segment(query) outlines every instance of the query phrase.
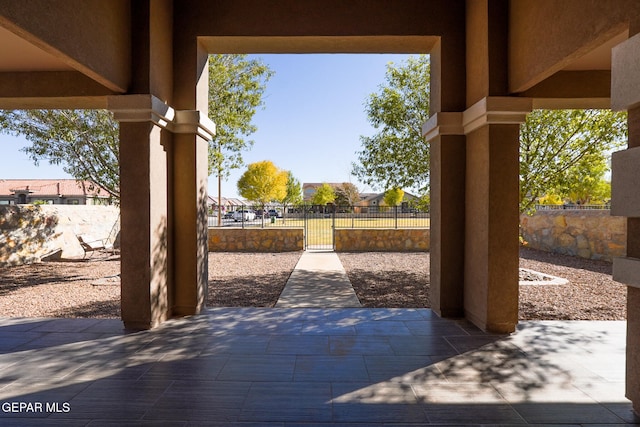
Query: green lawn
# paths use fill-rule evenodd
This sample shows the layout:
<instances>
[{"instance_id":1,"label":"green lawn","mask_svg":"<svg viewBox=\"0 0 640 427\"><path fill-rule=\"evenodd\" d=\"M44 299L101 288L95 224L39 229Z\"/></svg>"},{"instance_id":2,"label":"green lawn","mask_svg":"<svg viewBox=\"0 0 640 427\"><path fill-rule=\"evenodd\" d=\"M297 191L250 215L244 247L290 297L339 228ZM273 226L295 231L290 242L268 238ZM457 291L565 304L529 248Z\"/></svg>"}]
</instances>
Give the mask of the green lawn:
<instances>
[{"instance_id":1,"label":"green lawn","mask_svg":"<svg viewBox=\"0 0 640 427\"><path fill-rule=\"evenodd\" d=\"M307 243L310 245L331 245L333 242L333 218L310 218L306 220L307 224ZM335 228L396 228L396 220L393 218L350 218L339 217L335 219ZM397 218L397 228L428 228L430 225L430 218ZM269 220L265 220L265 227L298 227L303 228L305 225L305 220L301 218L277 218L274 224Z\"/></svg>"},{"instance_id":2,"label":"green lawn","mask_svg":"<svg viewBox=\"0 0 640 427\"><path fill-rule=\"evenodd\" d=\"M393 218L335 218L335 228L395 228L396 222ZM397 220L397 228L430 228L430 218L398 218ZM265 227L304 227L304 220L300 218L277 218L275 223L271 223L270 220L265 220ZM326 228L330 229L334 221L330 218L311 218L307 220L309 229L322 229Z\"/></svg>"}]
</instances>

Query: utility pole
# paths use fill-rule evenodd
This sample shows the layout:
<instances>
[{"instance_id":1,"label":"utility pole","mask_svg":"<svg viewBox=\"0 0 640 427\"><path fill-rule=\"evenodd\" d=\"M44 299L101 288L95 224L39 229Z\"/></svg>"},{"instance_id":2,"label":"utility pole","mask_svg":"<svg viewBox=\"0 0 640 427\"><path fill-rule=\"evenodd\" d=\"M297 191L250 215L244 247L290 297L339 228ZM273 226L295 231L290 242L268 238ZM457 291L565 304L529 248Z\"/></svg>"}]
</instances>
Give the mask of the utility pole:
<instances>
[{"instance_id":1,"label":"utility pole","mask_svg":"<svg viewBox=\"0 0 640 427\"><path fill-rule=\"evenodd\" d=\"M219 157L218 161L220 162L218 166L218 210L217 208L218 214L218 227L222 227L222 219L221 210L222 208L221 203L222 199L221 195L222 169L222 160L221 145L218 140L218 149Z\"/></svg>"},{"instance_id":2,"label":"utility pole","mask_svg":"<svg viewBox=\"0 0 640 427\"><path fill-rule=\"evenodd\" d=\"M222 199L221 194L221 172L219 168L218 173L218 226L220 227L222 226L222 222L221 207L222 209L221 202Z\"/></svg>"}]
</instances>

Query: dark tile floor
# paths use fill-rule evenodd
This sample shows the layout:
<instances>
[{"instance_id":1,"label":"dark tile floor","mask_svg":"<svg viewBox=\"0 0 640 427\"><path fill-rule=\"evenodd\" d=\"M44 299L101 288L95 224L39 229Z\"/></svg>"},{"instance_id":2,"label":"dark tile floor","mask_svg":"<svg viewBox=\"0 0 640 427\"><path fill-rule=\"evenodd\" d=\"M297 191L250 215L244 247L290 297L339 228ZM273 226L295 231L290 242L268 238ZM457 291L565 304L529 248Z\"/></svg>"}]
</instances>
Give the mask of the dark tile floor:
<instances>
[{"instance_id":1,"label":"dark tile floor","mask_svg":"<svg viewBox=\"0 0 640 427\"><path fill-rule=\"evenodd\" d=\"M523 322L514 336L486 335L464 321L442 320L427 309L291 309L229 308L208 310L205 314L169 322L155 330L124 335L119 320L77 319L0 319L0 425L5 426L288 426L457 425L519 425L523 424L570 425L617 425L637 422L624 395L625 322Z\"/></svg>"}]
</instances>

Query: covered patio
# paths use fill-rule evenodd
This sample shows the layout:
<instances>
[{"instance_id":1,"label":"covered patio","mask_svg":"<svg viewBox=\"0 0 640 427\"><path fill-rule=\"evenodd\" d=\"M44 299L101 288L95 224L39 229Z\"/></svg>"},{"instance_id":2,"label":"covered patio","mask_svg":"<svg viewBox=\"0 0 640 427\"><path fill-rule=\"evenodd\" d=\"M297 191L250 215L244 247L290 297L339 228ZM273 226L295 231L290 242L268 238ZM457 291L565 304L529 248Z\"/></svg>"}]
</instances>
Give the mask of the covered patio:
<instances>
[{"instance_id":1,"label":"covered patio","mask_svg":"<svg viewBox=\"0 0 640 427\"><path fill-rule=\"evenodd\" d=\"M1 424L9 426L198 425L218 426L427 425L488 425L543 424L593 425L634 424L631 404L624 396L625 322L521 322L514 336L487 334L465 321L444 320L427 309L310 309L217 308L186 318L170 320L156 329L126 334L118 320L82 319L0 319Z\"/></svg>"},{"instance_id":2,"label":"covered patio","mask_svg":"<svg viewBox=\"0 0 640 427\"><path fill-rule=\"evenodd\" d=\"M0 0L0 108L99 108L111 110L120 124L122 322L127 329L145 331L130 335L114 331L123 324L107 324L112 337L98 337L96 349L106 347L99 339L114 340L115 349L105 361L97 353L85 354L84 329L75 321L22 320L6 328L53 327L39 339L23 342L26 352L5 350L7 393L24 366L27 380L50 366L54 375L43 383L49 390L70 391L77 399L93 389L64 382L81 376L80 367L98 363L88 376L110 372L108 366L114 366L114 390L101 386L96 398L84 395L89 411L101 402L139 392L150 408L169 392L165 377L156 395L145 388L154 381L131 384L133 391L121 390L118 375L140 377L154 355L129 354L128 349L158 345L169 368L184 359L218 363L218 352L208 359L199 329L246 347L250 342L235 337L248 326L231 311L220 317L204 308L207 283L207 141L216 130L208 117L208 53L430 53L431 62L431 117L422 130L431 151L431 297L433 312L419 312L421 331L410 342L428 347L430 323L458 326L447 318L463 317L477 328L464 341L489 333L505 334L526 328L504 342L494 359L511 358L542 363L549 372L569 359L561 353L549 363L538 350L512 346L527 336L527 325L518 326L518 168L519 125L533 108L610 108L629 111L629 148L613 156L613 214L628 218L627 256L614 261L614 278L628 285L625 392L640 413L640 199L637 194L640 135L640 4L635 0L353 0L254 0L28 1ZM305 355L286 358L288 365L241 365L232 370L255 375L247 390L239 386L242 404L235 420L250 419L262 410L255 395L269 393L259 375L279 368L291 374L278 396L296 395L300 380L340 366L330 353L305 363ZM309 388L321 396L308 404L331 401L331 420L339 419L341 401L372 386L371 368L356 363L350 381ZM410 389L418 403L405 408L434 423L452 407L436 403L435 411L427 402L429 392L411 384ZM395 371L401 360L377 359L388 380L432 366L432 359ZM402 321L371 321L374 335L399 338L409 327ZM303 327L303 317L264 320L270 328ZM562 348L549 329L538 329L538 345ZM208 401L225 406L230 388L219 394L214 382ZM526 405L518 410L515 402L501 413L526 420ZM472 400L484 393L471 393L455 407L483 408ZM348 350L345 362L367 359L357 346ZM397 389L381 403L360 408L391 408ZM331 313L324 313L320 330L332 332ZM571 408L602 408L569 400ZM222 367L214 381L230 379ZM58 337L71 337L71 344L59 346ZM198 366L192 366L180 375L193 376ZM187 351L194 341L205 352ZM261 331L262 323L249 323L253 331ZM239 311L251 322L255 313ZM236 358L220 356L234 367ZM180 383L189 388L201 379ZM545 375L550 385L559 376ZM181 402L179 392L168 401ZM148 412L161 414L163 405ZM458 366L461 376L470 367ZM509 375L498 380L509 385ZM54 352L49 365L47 351ZM41 342L42 348L27 348Z\"/></svg>"}]
</instances>

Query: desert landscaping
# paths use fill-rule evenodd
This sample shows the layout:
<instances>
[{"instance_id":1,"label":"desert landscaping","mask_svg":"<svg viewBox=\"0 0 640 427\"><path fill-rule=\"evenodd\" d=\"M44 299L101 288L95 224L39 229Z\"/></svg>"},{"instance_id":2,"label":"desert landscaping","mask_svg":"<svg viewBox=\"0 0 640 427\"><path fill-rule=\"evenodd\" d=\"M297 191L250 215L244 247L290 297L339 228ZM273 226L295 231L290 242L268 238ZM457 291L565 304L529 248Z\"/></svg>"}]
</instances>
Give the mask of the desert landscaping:
<instances>
[{"instance_id":1,"label":"desert landscaping","mask_svg":"<svg viewBox=\"0 0 640 427\"><path fill-rule=\"evenodd\" d=\"M117 255L81 260L54 261L0 268L0 317L79 317L120 318L119 259ZM519 316L520 320L626 320L626 287L613 281L611 275L611 263L521 248L520 267L566 279L568 283L561 285L527 285L521 282ZM429 253L388 253L338 253L363 307L429 307ZM222 253L209 253L209 294L207 305L211 307L273 307L301 253Z\"/></svg>"}]
</instances>

